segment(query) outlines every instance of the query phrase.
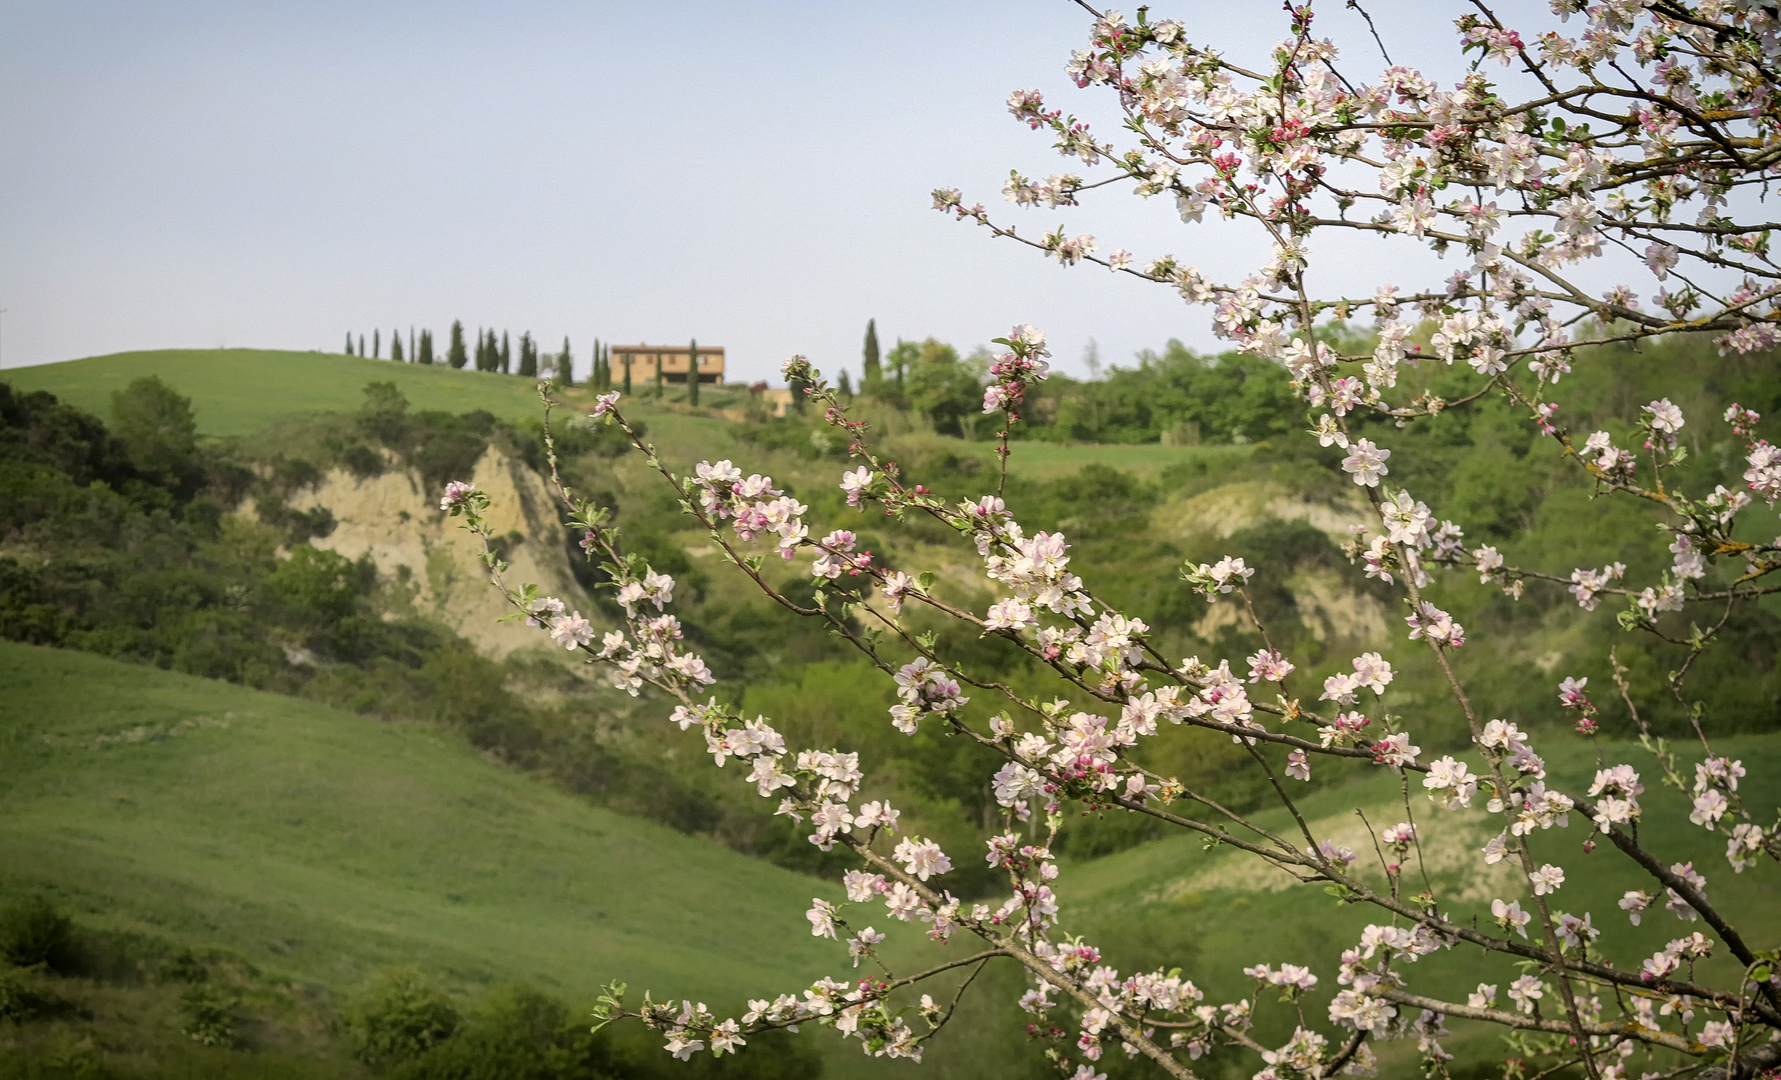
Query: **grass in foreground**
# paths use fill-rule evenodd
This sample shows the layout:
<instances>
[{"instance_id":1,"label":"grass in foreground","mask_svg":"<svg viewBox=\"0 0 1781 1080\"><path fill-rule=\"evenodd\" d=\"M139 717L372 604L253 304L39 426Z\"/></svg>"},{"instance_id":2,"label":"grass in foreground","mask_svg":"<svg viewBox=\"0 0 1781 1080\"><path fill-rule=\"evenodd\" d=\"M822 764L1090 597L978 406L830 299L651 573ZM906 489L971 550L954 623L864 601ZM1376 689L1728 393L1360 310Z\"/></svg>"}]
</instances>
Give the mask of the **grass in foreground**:
<instances>
[{"instance_id":1,"label":"grass in foreground","mask_svg":"<svg viewBox=\"0 0 1781 1080\"><path fill-rule=\"evenodd\" d=\"M0 689L9 704L0 720L0 900L46 893L90 931L118 940L153 943L155 953L216 950L256 976L258 1007L306 1024L386 968L410 964L467 998L499 983L522 981L580 1007L609 979L628 980L634 999L686 995L725 1010L756 994L786 992L847 971L844 949L811 937L800 915L815 894L840 899L838 888L651 824L591 807L477 755L458 735L428 726L374 722L307 702L72 652L0 642ZM97 1060L91 1041L135 1054L149 1075L219 1075L221 1057L181 1040L166 993L95 985L80 997L92 1017L73 1026L60 1055ZM924 1077L1019 1076L1022 1035L990 999L978 997L935 1051ZM860 1058L858 1047L812 1031L835 1075L876 1076L908 1067ZM916 929L898 926L909 970L939 961Z\"/></svg>"},{"instance_id":2,"label":"grass in foreground","mask_svg":"<svg viewBox=\"0 0 1781 1080\"><path fill-rule=\"evenodd\" d=\"M726 1000L755 985L797 985L824 973L827 956L784 918L808 905L813 882L704 841L586 805L478 757L456 734L420 726L379 723L293 699L73 653L0 643L0 680L9 704L0 734L0 855L6 892L50 889L92 922L169 937L181 946L230 942L258 964L339 989L386 965L413 962L464 985L521 978L580 1000L614 977Z\"/></svg>"}]
</instances>

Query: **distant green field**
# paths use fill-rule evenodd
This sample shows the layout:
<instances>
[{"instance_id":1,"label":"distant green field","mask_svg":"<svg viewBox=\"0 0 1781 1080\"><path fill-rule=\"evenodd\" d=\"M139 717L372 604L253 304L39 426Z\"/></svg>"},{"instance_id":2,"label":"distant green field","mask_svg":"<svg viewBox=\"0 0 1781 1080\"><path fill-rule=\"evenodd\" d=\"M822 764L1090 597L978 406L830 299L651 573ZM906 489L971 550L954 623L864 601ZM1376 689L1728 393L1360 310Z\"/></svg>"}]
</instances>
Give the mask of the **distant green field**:
<instances>
[{"instance_id":1,"label":"distant green field","mask_svg":"<svg viewBox=\"0 0 1781 1080\"><path fill-rule=\"evenodd\" d=\"M594 808L478 756L458 735L436 729L368 720L298 700L76 653L0 642L0 894L47 888L88 924L161 936L180 946L228 946L285 977L348 991L385 966L412 962L460 989L505 979L529 982L574 1001L589 1000L606 979L733 1003L749 991L792 989L835 969L836 952L811 939L800 915L821 883L654 825Z\"/></svg>"},{"instance_id":2,"label":"distant green field","mask_svg":"<svg viewBox=\"0 0 1781 1080\"><path fill-rule=\"evenodd\" d=\"M333 354L244 349L132 351L131 352L5 371L0 377L22 390L45 390L102 418L109 415L111 394L141 376L155 374L193 400L200 433L222 436L251 434L278 420L325 412L350 412L362 405L364 384L376 380L395 381L415 409L459 413L483 409L510 421L536 415L538 407L532 381L518 377Z\"/></svg>"},{"instance_id":3,"label":"distant green field","mask_svg":"<svg viewBox=\"0 0 1781 1080\"><path fill-rule=\"evenodd\" d=\"M1168 466L1204 460L1213 470L1224 464L1237 464L1251 452L1245 447L1227 445L1171 446L1156 444L1080 444L1030 442L1014 443L1009 464L1010 474L1032 479L1048 479L1074 472L1088 464L1099 464L1134 473L1148 480L1156 480Z\"/></svg>"},{"instance_id":4,"label":"distant green field","mask_svg":"<svg viewBox=\"0 0 1781 1080\"><path fill-rule=\"evenodd\" d=\"M249 349L134 351L0 372L0 378L25 391L43 390L103 418L109 416L111 395L142 375L156 375L193 400L200 433L218 436L250 435L277 421L327 412L352 412L362 405L364 384L376 380L395 381L415 409L459 413L482 409L511 422L537 417L541 412L532 381L518 377L333 354ZM1015 446L1010 473L1033 479L1047 479L1095 462L1154 479L1169 465L1201 459L1216 464L1245 456L1247 449L1233 446L1081 445L1022 441ZM645 420L666 449L683 448L692 455L747 456L727 435L727 421L670 411L657 405L641 389L631 398L627 409ZM933 437L994 467L990 443ZM707 391L705 406L739 408L745 396L738 391ZM572 403L585 403L589 393L577 387L565 396Z\"/></svg>"}]
</instances>

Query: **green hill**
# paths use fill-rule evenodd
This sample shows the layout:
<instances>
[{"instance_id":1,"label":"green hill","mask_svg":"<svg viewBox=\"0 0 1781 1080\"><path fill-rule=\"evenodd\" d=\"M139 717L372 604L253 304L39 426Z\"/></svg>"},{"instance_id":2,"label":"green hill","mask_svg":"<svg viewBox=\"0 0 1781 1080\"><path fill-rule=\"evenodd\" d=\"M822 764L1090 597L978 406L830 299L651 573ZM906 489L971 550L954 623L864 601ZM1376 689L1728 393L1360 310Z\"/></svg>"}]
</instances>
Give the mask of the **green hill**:
<instances>
[{"instance_id":1,"label":"green hill","mask_svg":"<svg viewBox=\"0 0 1781 1080\"><path fill-rule=\"evenodd\" d=\"M0 642L0 683L8 700L0 732L0 892L50 891L87 924L163 937L176 947L225 944L289 978L347 991L390 964L416 963L453 986L522 979L579 1002L613 977L731 1002L747 989L798 986L832 969L836 957L813 941L797 919L818 883L710 843L587 805L476 754L459 736L436 728L371 721L299 700L77 653Z\"/></svg>"},{"instance_id":2,"label":"green hill","mask_svg":"<svg viewBox=\"0 0 1781 1080\"><path fill-rule=\"evenodd\" d=\"M532 380L439 365L425 366L335 354L249 349L192 349L131 352L10 370L3 377L21 391L47 390L61 399L102 417L109 415L111 394L140 376L155 374L193 400L200 433L221 436L252 434L279 420L327 412L352 412L361 407L365 382L376 380L395 381L415 409L459 413L482 409L509 421L538 415L537 401Z\"/></svg>"}]
</instances>

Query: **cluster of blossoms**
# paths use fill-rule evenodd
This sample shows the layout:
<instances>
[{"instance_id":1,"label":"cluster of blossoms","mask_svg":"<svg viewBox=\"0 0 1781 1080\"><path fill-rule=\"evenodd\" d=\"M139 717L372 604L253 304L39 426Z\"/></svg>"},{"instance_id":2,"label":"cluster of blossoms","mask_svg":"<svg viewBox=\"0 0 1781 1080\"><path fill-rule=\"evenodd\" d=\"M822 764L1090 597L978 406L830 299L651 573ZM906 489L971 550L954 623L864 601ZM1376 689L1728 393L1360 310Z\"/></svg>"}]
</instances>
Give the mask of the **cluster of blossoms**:
<instances>
[{"instance_id":1,"label":"cluster of blossoms","mask_svg":"<svg viewBox=\"0 0 1781 1080\"><path fill-rule=\"evenodd\" d=\"M1746 445L1746 469L1741 476L1754 494L1773 507L1781 497L1781 450L1764 439L1752 437L1755 426L1761 419L1759 414L1734 403L1727 409L1724 419L1733 429L1735 435L1749 439Z\"/></svg>"},{"instance_id":2,"label":"cluster of blossoms","mask_svg":"<svg viewBox=\"0 0 1781 1080\"><path fill-rule=\"evenodd\" d=\"M809 508L774 487L772 477L753 474L744 479L739 468L727 459L715 463L699 462L690 486L696 488L700 505L707 516L719 520L730 519L737 538L746 543L764 536L777 537L777 550L785 560L795 557L798 548L808 542L809 530L803 519Z\"/></svg>"},{"instance_id":3,"label":"cluster of blossoms","mask_svg":"<svg viewBox=\"0 0 1781 1080\"><path fill-rule=\"evenodd\" d=\"M977 525L976 543L988 578L1003 585L1029 614L1038 607L1066 617L1076 614L1091 616L1095 613L1078 576L1069 570L1068 544L1061 533L1040 531L1029 538L1007 513L1000 497L986 496L978 504L967 504L965 512Z\"/></svg>"},{"instance_id":4,"label":"cluster of blossoms","mask_svg":"<svg viewBox=\"0 0 1781 1080\"><path fill-rule=\"evenodd\" d=\"M1631 925L1639 925L1645 910L1659 898L1641 890L1628 890L1617 904L1627 914ZM1688 922L1698 921L1699 915L1696 906L1673 887L1665 889L1661 896L1665 907L1680 920ZM1677 863L1670 866L1670 873L1688 886L1694 894L1704 900L1706 895L1706 879L1695 870L1692 863Z\"/></svg>"},{"instance_id":5,"label":"cluster of blossoms","mask_svg":"<svg viewBox=\"0 0 1781 1080\"><path fill-rule=\"evenodd\" d=\"M1183 578L1199 593L1205 596L1209 603L1215 603L1219 594L1229 594L1235 589L1241 589L1256 571L1247 566L1242 558L1226 556L1214 564L1201 563L1184 569Z\"/></svg>"},{"instance_id":6,"label":"cluster of blossoms","mask_svg":"<svg viewBox=\"0 0 1781 1080\"><path fill-rule=\"evenodd\" d=\"M1005 411L1010 423L1017 422L1024 404L1027 387L1034 381L1047 379L1050 365L1045 358L1049 356L1043 332L1026 323L1014 327L1005 341L1011 351L994 358L988 373L989 383L984 392L982 408L985 414Z\"/></svg>"},{"instance_id":7,"label":"cluster of blossoms","mask_svg":"<svg viewBox=\"0 0 1781 1080\"><path fill-rule=\"evenodd\" d=\"M908 736L916 734L922 718L929 715L946 715L954 712L969 702L970 698L961 694L960 684L941 667L924 657L918 657L898 670L895 677L899 701L890 711L894 727Z\"/></svg>"}]
</instances>

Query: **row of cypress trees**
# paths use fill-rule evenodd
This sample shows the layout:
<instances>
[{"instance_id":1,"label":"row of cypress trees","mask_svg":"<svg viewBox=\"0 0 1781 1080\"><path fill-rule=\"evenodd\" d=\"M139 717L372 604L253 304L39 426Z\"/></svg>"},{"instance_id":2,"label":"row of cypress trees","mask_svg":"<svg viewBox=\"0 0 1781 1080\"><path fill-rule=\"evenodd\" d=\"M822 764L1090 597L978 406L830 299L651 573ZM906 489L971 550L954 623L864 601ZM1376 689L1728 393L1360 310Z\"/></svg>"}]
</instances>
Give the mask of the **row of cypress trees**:
<instances>
[{"instance_id":1,"label":"row of cypress trees","mask_svg":"<svg viewBox=\"0 0 1781 1080\"><path fill-rule=\"evenodd\" d=\"M437 357L431 330L409 328L406 349L401 331L393 331L389 340L389 359L396 362L409 362L430 365L440 362L459 370L473 363L476 370L535 378L541 375L558 379L566 385L573 385L572 347L569 338L565 337L561 353L541 354L537 343L529 332L520 334L516 369L511 339L507 331L477 330L473 353L467 342L462 320L453 320L444 357ZM381 331L374 330L368 344L364 334L346 334L345 354L375 358L383 358ZM609 359L602 368L600 346L596 340L595 380L598 385L601 370L609 372Z\"/></svg>"},{"instance_id":2,"label":"row of cypress trees","mask_svg":"<svg viewBox=\"0 0 1781 1080\"><path fill-rule=\"evenodd\" d=\"M389 360L431 365L439 361L459 370L473 363L477 371L517 375L524 378L553 377L565 385L573 385L573 357L570 339L566 336L560 353L541 354L536 341L528 331L519 335L517 359L513 353L513 344L507 331L477 330L474 348L468 347L462 320L453 320L444 357L436 359L432 331L409 329L406 348L400 330L393 331L389 339ZM613 388L610 344L594 339L589 385L600 392ZM380 330L374 330L368 344L364 335L347 333L344 354L382 359L384 349ZM696 378L690 385L690 402L698 404L699 390ZM631 380L628 367L624 374L624 390L629 393ZM692 344L696 372L697 341Z\"/></svg>"}]
</instances>

